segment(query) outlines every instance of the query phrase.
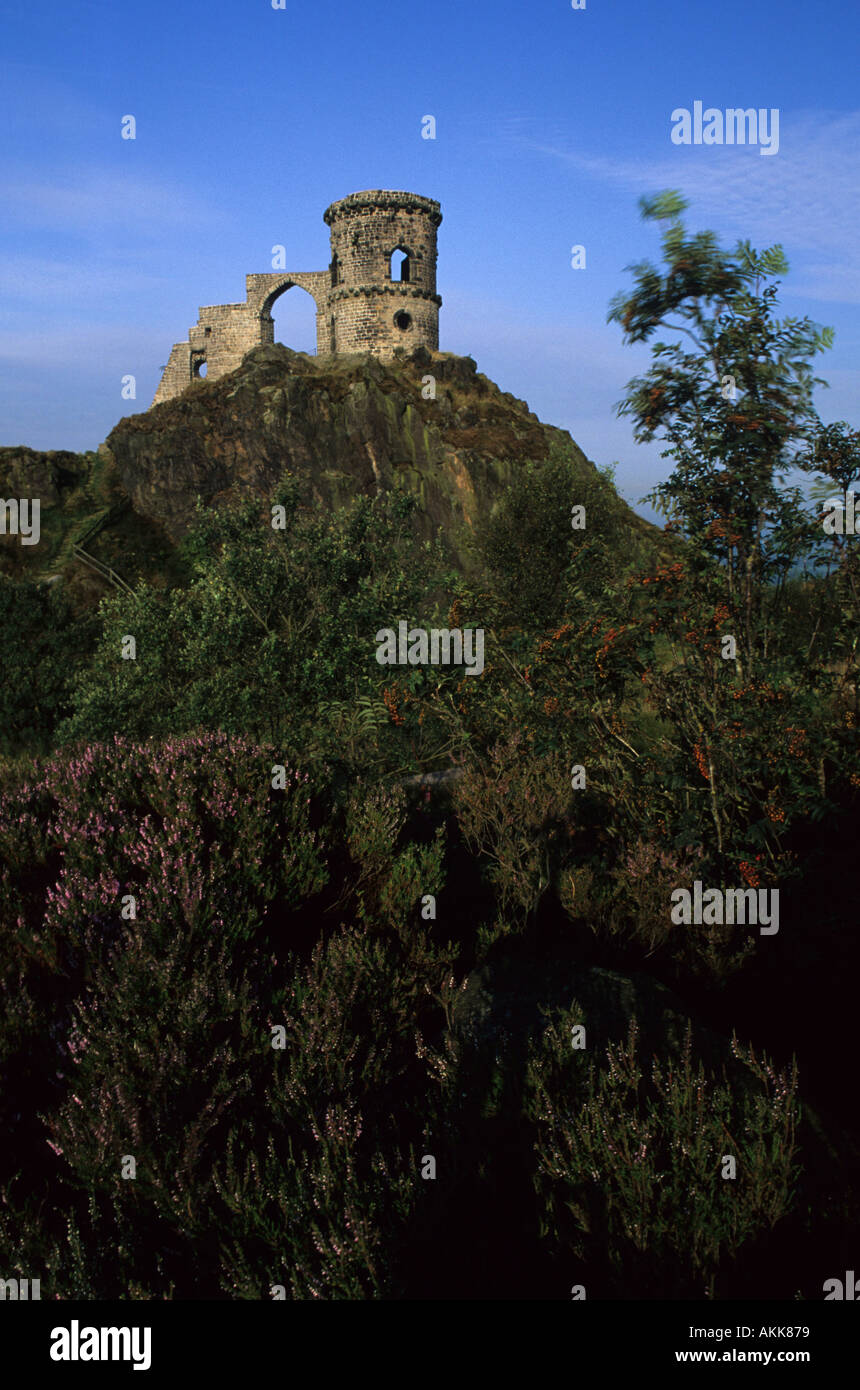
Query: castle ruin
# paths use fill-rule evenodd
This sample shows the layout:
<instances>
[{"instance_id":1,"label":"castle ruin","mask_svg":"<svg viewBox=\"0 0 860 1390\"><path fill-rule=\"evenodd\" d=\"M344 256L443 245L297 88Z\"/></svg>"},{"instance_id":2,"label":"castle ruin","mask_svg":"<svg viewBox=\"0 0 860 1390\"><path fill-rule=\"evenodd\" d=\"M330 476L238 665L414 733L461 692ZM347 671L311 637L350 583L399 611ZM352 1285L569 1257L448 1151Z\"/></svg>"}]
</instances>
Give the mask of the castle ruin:
<instances>
[{"instance_id":1,"label":"castle ruin","mask_svg":"<svg viewBox=\"0 0 860 1390\"><path fill-rule=\"evenodd\" d=\"M253 347L274 343L273 303L294 285L306 290L315 299L317 355L369 352L383 359L402 349L410 353L420 346L437 351L440 296L436 293L437 229L442 220L439 202L408 192L372 190L352 194L330 205L323 216L330 229L331 259L327 270L247 274L245 302L200 307L197 324L190 329L187 341L174 345L154 398L154 406L178 395L203 374L211 381L235 370Z\"/></svg>"}]
</instances>

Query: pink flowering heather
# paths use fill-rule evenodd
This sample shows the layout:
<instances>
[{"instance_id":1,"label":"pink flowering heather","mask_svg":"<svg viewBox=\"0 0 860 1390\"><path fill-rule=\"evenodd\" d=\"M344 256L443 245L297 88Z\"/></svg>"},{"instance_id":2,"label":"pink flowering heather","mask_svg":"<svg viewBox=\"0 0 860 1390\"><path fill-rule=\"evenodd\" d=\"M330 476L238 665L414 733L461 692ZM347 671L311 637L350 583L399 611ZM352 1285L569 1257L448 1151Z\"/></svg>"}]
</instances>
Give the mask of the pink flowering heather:
<instances>
[{"instance_id":1,"label":"pink flowering heather","mask_svg":"<svg viewBox=\"0 0 860 1390\"><path fill-rule=\"evenodd\" d=\"M327 879L319 831L312 827L313 810L308 775L289 770L285 790L271 790L271 766L279 760L276 749L259 747L242 738L210 733L156 742L135 742L122 738L40 761L31 780L0 798L0 850L5 861L19 868L40 865L36 902L30 894L24 913L7 872L0 884L0 893L20 920L61 935L94 929L108 937L134 912L138 918L208 926L209 930L241 936L252 932L265 920L269 905L277 900L280 910L313 895Z\"/></svg>"}]
</instances>

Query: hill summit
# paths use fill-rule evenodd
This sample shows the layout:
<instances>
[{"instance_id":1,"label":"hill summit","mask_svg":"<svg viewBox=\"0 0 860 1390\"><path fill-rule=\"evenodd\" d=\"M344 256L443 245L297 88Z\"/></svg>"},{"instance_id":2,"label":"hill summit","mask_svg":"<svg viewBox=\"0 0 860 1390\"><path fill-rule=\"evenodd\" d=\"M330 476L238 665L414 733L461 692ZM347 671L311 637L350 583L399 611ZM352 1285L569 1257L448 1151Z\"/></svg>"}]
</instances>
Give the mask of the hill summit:
<instances>
[{"instance_id":1,"label":"hill summit","mask_svg":"<svg viewBox=\"0 0 860 1390\"><path fill-rule=\"evenodd\" d=\"M250 498L267 499L285 471L303 481L310 498L334 507L357 495L402 488L420 497L422 530L429 535L441 527L455 557L462 562L469 532L527 460L545 460L554 439L563 443L585 475L595 469L565 431L543 424L528 406L478 372L473 358L419 349L383 362L370 354L313 357L274 343L249 351L239 368L215 381L196 380L180 396L121 420L95 454L42 453L20 448L0 448L0 482L7 495L41 495L43 543L24 556L14 537L6 537L3 569L58 574L80 557L80 546L133 583L140 574L151 578L191 525L198 499L206 506L228 506ZM642 535L655 532L620 501L632 531Z\"/></svg>"},{"instance_id":2,"label":"hill summit","mask_svg":"<svg viewBox=\"0 0 860 1390\"><path fill-rule=\"evenodd\" d=\"M411 355L383 362L371 355L312 357L276 344L251 350L238 370L216 381L193 383L182 396L121 421L106 441L125 488L139 512L159 522L174 540L187 528L197 494L207 503L267 495L285 470L307 478L317 499L334 505L356 494L401 487L417 492L432 528L442 525L452 541L462 525L469 525L522 461L546 457L553 429L542 424L524 402L504 392L477 370L473 359L419 348ZM583 468L591 467L581 450L575 449Z\"/></svg>"}]
</instances>

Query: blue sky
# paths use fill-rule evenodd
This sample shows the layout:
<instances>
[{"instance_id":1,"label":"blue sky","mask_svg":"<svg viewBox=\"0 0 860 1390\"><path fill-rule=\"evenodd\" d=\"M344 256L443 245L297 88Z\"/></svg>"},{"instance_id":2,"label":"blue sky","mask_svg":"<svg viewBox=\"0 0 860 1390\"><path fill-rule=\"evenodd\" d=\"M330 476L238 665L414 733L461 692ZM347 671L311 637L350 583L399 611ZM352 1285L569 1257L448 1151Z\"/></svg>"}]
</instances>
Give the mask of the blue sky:
<instances>
[{"instance_id":1,"label":"blue sky","mask_svg":"<svg viewBox=\"0 0 860 1390\"><path fill-rule=\"evenodd\" d=\"M438 275L441 347L475 357L480 369L549 422L565 427L598 465L618 461L618 489L634 503L668 470L656 447L637 446L613 407L650 354L623 346L618 328L605 322L608 300L631 282L624 266L659 254L657 231L638 218L638 196L674 186L689 198L688 226L713 228L724 241L783 242L791 268L782 290L782 311L836 327L835 348L818 361L831 389L818 395L822 418L858 422L860 262L860 107L857 0L802 1L587 0L583 11L564 1L436 0L435 4L291 0L279 11L267 0L148 0L138 7L99 0L44 4L4 9L0 27L0 444L94 449L122 415L148 407L173 341L184 339L200 305L243 300L245 272L270 270L272 245L285 245L289 270L322 269L330 259L324 207L351 192L374 187L413 190L442 202ZM672 110L700 101L711 107L779 108L780 152L765 158L755 146L677 146L670 140ZM275 305L277 339L313 351L313 301L295 288ZM121 399L121 378L136 376L137 401ZM586 246L586 270L571 269L573 244ZM437 139L421 139L422 116L436 117ZM121 139L121 120L134 114L137 139Z\"/></svg>"}]
</instances>

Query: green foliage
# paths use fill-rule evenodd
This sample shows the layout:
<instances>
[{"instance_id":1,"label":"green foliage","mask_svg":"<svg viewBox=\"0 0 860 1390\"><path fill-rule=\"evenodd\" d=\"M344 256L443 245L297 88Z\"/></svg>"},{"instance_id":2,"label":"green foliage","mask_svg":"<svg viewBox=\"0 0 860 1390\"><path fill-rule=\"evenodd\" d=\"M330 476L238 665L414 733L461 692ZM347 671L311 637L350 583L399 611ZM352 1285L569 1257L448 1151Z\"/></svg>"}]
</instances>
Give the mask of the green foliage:
<instances>
[{"instance_id":1,"label":"green foliage","mask_svg":"<svg viewBox=\"0 0 860 1390\"><path fill-rule=\"evenodd\" d=\"M428 845L410 842L401 848L403 832L407 817L405 792L401 787L369 786L359 782L351 791L346 810L345 835L350 854L357 867L353 890L357 920L368 925L377 924L399 935L408 948L421 934L419 915L420 899L426 895L437 895L444 885L444 827L438 827L432 842Z\"/></svg>"},{"instance_id":2,"label":"green foliage","mask_svg":"<svg viewBox=\"0 0 860 1390\"><path fill-rule=\"evenodd\" d=\"M527 749L520 734L513 733L489 751L485 761L468 764L453 793L458 822L467 842L487 866L501 917L525 926L553 882L557 881L569 850L566 818L573 796L561 754L536 756Z\"/></svg>"},{"instance_id":3,"label":"green foliage","mask_svg":"<svg viewBox=\"0 0 860 1390\"><path fill-rule=\"evenodd\" d=\"M392 865L380 892L379 911L382 918L392 929L403 932L408 940L414 933L419 914L420 900L425 895L437 896L444 885L444 827L439 827L430 846L411 843L402 850Z\"/></svg>"},{"instance_id":4,"label":"green foliage","mask_svg":"<svg viewBox=\"0 0 860 1390\"><path fill-rule=\"evenodd\" d=\"M539 630L603 592L607 579L621 568L620 557L628 558L631 539L625 515L611 483L597 471L584 468L561 442L554 438L546 461L528 463L518 472L489 517L478 526L477 544L484 571L507 623ZM573 506L585 507L585 528L572 528Z\"/></svg>"},{"instance_id":5,"label":"green foliage","mask_svg":"<svg viewBox=\"0 0 860 1390\"><path fill-rule=\"evenodd\" d=\"M787 574L809 548L809 537L792 521L797 515L800 493L784 487L781 476L822 429L811 399L817 379L808 359L832 344L832 334L806 320L774 318L779 285L766 282L789 269L779 246L757 253L748 242L740 242L732 253L719 248L712 233L688 236L679 218L686 204L675 194L642 201L644 217L670 222L663 234L664 274L646 262L632 267L637 285L631 293L615 296L608 319L621 324L627 342L648 342L660 328L672 334L673 342L655 341L650 371L631 382L618 414L632 416L637 440L648 441L661 434L674 464L673 474L656 488L653 498L690 543L694 562L721 564L724 590L746 671L751 675L762 657L772 625L773 607L765 602L765 586Z\"/></svg>"},{"instance_id":6,"label":"green foliage","mask_svg":"<svg viewBox=\"0 0 860 1390\"><path fill-rule=\"evenodd\" d=\"M398 839L406 820L406 794L402 788L391 789L381 785L369 786L359 783L351 790L346 811L346 838L350 853L360 868L359 886L368 883L377 885L388 868L392 848Z\"/></svg>"},{"instance_id":7,"label":"green foliage","mask_svg":"<svg viewBox=\"0 0 860 1390\"><path fill-rule=\"evenodd\" d=\"M74 674L84 669L96 636L94 620L85 618L74 619L63 588L21 581L14 582L0 574L0 641L2 645L2 679L0 683L0 756L22 751L46 751L59 722L68 714L71 704Z\"/></svg>"},{"instance_id":8,"label":"green foliage","mask_svg":"<svg viewBox=\"0 0 860 1390\"><path fill-rule=\"evenodd\" d=\"M860 555L853 535L825 532L817 506L837 498L845 506L848 490L860 496L860 432L841 420L817 432L809 448L798 457L798 465L806 471L819 474L810 491L814 507L816 544L814 554L817 575L824 574L829 582L818 583L816 622L812 632L808 651L820 661L824 652L841 673L840 692L845 713L850 713L854 728L860 715L857 690L858 646L857 630L860 619Z\"/></svg>"},{"instance_id":9,"label":"green foliage","mask_svg":"<svg viewBox=\"0 0 860 1390\"><path fill-rule=\"evenodd\" d=\"M774 881L792 871L787 838L794 822L820 819L833 805L827 794L842 783L846 749L840 715L851 728L856 721L856 638L834 642L830 649L818 639L821 613L804 648L786 618L795 595L788 576L819 573L825 541L798 488L786 486L784 475L791 466L822 469L843 484L858 468L857 440L844 426L823 427L814 408L811 358L832 344L832 334L807 320L775 318L778 288L772 279L788 270L781 247L756 252L747 241L726 253L710 233L688 236L680 219L686 204L675 194L643 201L643 216L663 222L663 273L646 263L634 266L635 289L612 302L609 318L621 324L628 342L648 341L660 327L673 335L673 342L654 341L652 368L632 382L618 411L633 417L637 439L663 437L675 468L653 495L685 540L683 560L639 576L637 583L649 586L649 633L661 637L644 656L643 678L653 708L670 730L662 748L666 800L662 821L673 846L709 842L710 873ZM854 556L839 565L839 587L849 624L858 618ZM728 636L736 647L727 659L723 644Z\"/></svg>"},{"instance_id":10,"label":"green foliage","mask_svg":"<svg viewBox=\"0 0 860 1390\"><path fill-rule=\"evenodd\" d=\"M131 596L122 595L102 603L103 632L94 661L77 682L74 712L62 732L66 739L107 738L119 730L140 738L188 729L217 729L286 739L294 755L329 731L327 754L340 755L368 748L368 735L379 729L382 670L375 660L375 632L406 617L414 620L434 584L441 557L438 547L415 541L411 524L415 501L401 493L359 498L329 514L301 502L296 484L287 479L274 497L286 509L287 529L275 531L253 503L225 513L202 512L186 550L195 575L189 587L165 593L141 587ZM342 711L347 695L364 712L344 750ZM136 660L122 659L121 638L128 633L136 638Z\"/></svg>"},{"instance_id":11,"label":"green foliage","mask_svg":"<svg viewBox=\"0 0 860 1390\"><path fill-rule=\"evenodd\" d=\"M613 1295L623 1290L647 1297L715 1297L722 1264L762 1231L769 1231L791 1211L798 1177L796 1130L799 1116L796 1067L789 1077L776 1072L768 1060L732 1042L741 1074L720 1079L694 1063L689 1030L681 1057L674 1061L653 1060L649 1076L640 1060L637 1025L632 1021L625 1045L608 1045L600 1062L571 1047L571 1027L585 1022L581 1008L576 1004L552 1022L530 1058L525 1110L535 1127L536 1185L545 1206L543 1237L560 1254L599 1267ZM726 1154L736 1159L737 1179L721 1176Z\"/></svg>"}]
</instances>

